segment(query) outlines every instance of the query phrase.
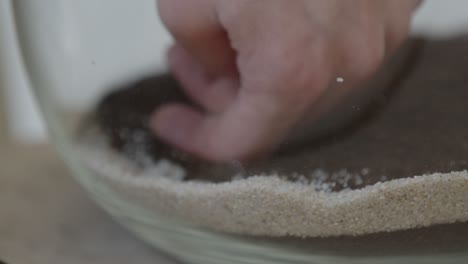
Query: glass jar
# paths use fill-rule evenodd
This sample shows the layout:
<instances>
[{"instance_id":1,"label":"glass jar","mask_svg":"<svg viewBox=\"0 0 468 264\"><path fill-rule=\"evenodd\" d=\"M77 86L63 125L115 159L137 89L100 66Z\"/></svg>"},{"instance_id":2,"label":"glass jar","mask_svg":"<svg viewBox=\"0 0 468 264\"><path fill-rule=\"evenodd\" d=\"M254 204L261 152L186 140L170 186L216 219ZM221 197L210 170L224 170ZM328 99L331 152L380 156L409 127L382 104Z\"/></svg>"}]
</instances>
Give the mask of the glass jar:
<instances>
[{"instance_id":1,"label":"glass jar","mask_svg":"<svg viewBox=\"0 0 468 264\"><path fill-rule=\"evenodd\" d=\"M167 72L163 52L170 39L158 22L153 1L76 1L56 0L40 1L11 1L21 50L30 81L54 142L76 179L100 205L118 221L146 241L188 263L373 263L464 263L468 256L468 225L461 223L467 219L468 193L464 159L452 155L445 167L434 161L443 171L420 171L439 174L429 174L416 178L385 179L384 171L390 174L417 161L414 152L406 152L404 136L392 149L388 164L381 162L381 170L372 167L372 156L383 159L377 152L369 156L369 166L359 164L359 176L342 168L317 186L317 180L324 180L319 165L305 168L314 172L312 178L291 180L278 177L245 177L209 182L202 180L181 181L183 171L171 162L153 164L151 160L130 160L121 153L141 154L138 149L125 149L120 141L129 140L126 130L113 123L139 107L139 103L128 104L124 94L121 100L108 95L117 88L138 86L142 94L128 93L129 97L142 99L148 85L174 85L169 76L151 79L149 84L133 81ZM360 112L376 104L384 109L392 97L413 96L407 84L420 86L433 85L421 101L442 101L444 95L438 92L437 86L451 86L455 95L466 79L459 71L468 60L462 48L467 39L462 37L448 40L429 40L425 38L415 38L407 43L374 78L365 94L343 106L351 111L337 110L316 124L307 134L319 138L330 131L339 130L363 116ZM444 156L446 151L454 151L450 143L437 146L441 135L430 131L446 131L453 140L464 140L463 136L452 132L467 125L448 120L434 126L445 126L446 130L428 129L426 134L418 134L416 138L424 138L417 151L433 152L432 157ZM391 107L394 117L410 115L425 107L414 99L414 103ZM437 118L444 119L442 112L461 117L465 114L454 98L452 106L428 111ZM351 165L361 162L354 159L360 152L342 145L342 156L337 155L336 160ZM363 136L357 144L373 144L385 146L389 136L377 133L375 137ZM137 123L132 140L148 143L147 135ZM423 114L400 122L402 128L424 120ZM108 124L108 135L96 134L96 123L100 120L101 124ZM209 166L200 170L224 174L227 169ZM364 176L376 169L380 178L370 180ZM406 92L388 91L388 87L399 87ZM110 149L112 143L120 147L120 152ZM103 107L103 97L113 102ZM336 151L330 154L320 153L331 160ZM304 166L291 161L288 166ZM106 112L113 103L111 116ZM438 193L433 186L443 186ZM415 136L407 132L408 141ZM282 172L282 164L274 169ZM341 140L338 134L331 141ZM301 200L305 195L313 198ZM241 190L238 195L232 190Z\"/></svg>"}]
</instances>

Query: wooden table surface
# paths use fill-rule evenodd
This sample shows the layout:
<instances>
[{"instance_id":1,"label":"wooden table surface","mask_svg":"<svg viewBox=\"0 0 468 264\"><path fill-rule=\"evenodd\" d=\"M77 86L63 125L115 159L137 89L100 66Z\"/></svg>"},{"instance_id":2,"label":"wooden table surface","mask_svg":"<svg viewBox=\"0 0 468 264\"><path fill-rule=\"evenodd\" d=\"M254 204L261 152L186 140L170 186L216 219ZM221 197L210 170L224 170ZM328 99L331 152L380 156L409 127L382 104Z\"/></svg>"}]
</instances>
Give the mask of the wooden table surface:
<instances>
[{"instance_id":1,"label":"wooden table surface","mask_svg":"<svg viewBox=\"0 0 468 264\"><path fill-rule=\"evenodd\" d=\"M4 116L4 110L0 101L0 260L10 264L85 264L127 264L131 263L142 264L172 264L176 262L144 244L116 223L93 203L79 186L71 177L61 161L50 146L27 146L10 143L6 138Z\"/></svg>"}]
</instances>

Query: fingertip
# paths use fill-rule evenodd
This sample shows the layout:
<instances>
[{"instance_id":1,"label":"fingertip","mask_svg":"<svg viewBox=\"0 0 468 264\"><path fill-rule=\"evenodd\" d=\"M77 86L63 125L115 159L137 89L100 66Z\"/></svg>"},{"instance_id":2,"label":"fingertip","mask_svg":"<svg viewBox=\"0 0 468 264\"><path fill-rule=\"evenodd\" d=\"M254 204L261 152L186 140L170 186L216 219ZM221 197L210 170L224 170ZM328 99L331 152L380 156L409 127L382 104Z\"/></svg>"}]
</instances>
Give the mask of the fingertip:
<instances>
[{"instance_id":1,"label":"fingertip","mask_svg":"<svg viewBox=\"0 0 468 264\"><path fill-rule=\"evenodd\" d=\"M215 162L224 162L234 160L237 156L236 146L240 142L233 142L228 139L224 140L224 135L219 134L220 131L217 118L212 116L206 116L187 106L178 104L171 104L161 108L154 113L150 121L150 126L154 133L163 141L179 149L199 158Z\"/></svg>"},{"instance_id":2,"label":"fingertip","mask_svg":"<svg viewBox=\"0 0 468 264\"><path fill-rule=\"evenodd\" d=\"M196 134L195 131L199 129L201 123L203 118L202 114L187 106L178 104L171 104L158 109L153 115L150 122L150 125L154 133L162 140L168 143L188 152L194 152L194 148L193 139Z\"/></svg>"}]
</instances>

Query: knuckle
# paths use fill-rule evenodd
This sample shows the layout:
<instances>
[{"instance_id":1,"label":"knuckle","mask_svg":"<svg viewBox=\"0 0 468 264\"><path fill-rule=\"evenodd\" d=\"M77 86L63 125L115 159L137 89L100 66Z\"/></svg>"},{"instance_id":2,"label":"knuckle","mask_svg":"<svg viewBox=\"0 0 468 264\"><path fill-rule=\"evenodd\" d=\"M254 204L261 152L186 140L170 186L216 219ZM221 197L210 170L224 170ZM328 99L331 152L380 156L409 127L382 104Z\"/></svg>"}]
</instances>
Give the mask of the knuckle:
<instances>
[{"instance_id":1,"label":"knuckle","mask_svg":"<svg viewBox=\"0 0 468 264\"><path fill-rule=\"evenodd\" d=\"M383 62L385 57L384 43L378 43L377 44L375 40L371 40L366 43L364 43L358 47L352 48L347 48L347 54L345 59L345 63L348 69L347 70L351 75L358 80L363 80L369 78L380 66Z\"/></svg>"},{"instance_id":2,"label":"knuckle","mask_svg":"<svg viewBox=\"0 0 468 264\"><path fill-rule=\"evenodd\" d=\"M278 92L290 93L298 90L302 91L304 89L314 85L320 78L326 63L325 50L323 41L319 39L302 39L300 38L295 40L286 42L276 47L270 55L267 55L270 74L277 85Z\"/></svg>"},{"instance_id":3,"label":"knuckle","mask_svg":"<svg viewBox=\"0 0 468 264\"><path fill-rule=\"evenodd\" d=\"M393 50L399 47L401 43L403 43L405 39L406 39L408 35L410 30L409 23L401 23L401 24L390 27L387 31L387 45L390 50Z\"/></svg>"},{"instance_id":4,"label":"knuckle","mask_svg":"<svg viewBox=\"0 0 468 264\"><path fill-rule=\"evenodd\" d=\"M159 17L166 27L170 28L174 27L177 20L176 14L177 14L174 10L173 5L175 4L170 0L158 0L157 3L157 9L159 16Z\"/></svg>"},{"instance_id":5,"label":"knuckle","mask_svg":"<svg viewBox=\"0 0 468 264\"><path fill-rule=\"evenodd\" d=\"M386 33L384 25L375 19L374 15L368 14L361 17L356 22L351 24L340 31L340 34L337 38L340 44L338 44L339 49L338 52L342 57L340 61L338 61L342 64L337 67L344 69L349 75L358 80L363 80L370 77L380 66L384 60L387 48L386 43Z\"/></svg>"}]
</instances>

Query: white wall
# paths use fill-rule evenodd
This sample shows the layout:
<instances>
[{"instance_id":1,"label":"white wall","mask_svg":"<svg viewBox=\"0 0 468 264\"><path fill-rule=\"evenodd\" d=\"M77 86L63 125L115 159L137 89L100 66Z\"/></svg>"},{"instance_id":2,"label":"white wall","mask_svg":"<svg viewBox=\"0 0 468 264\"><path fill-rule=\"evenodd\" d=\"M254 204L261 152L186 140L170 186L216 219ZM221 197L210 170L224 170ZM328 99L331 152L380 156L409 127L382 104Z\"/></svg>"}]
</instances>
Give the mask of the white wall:
<instances>
[{"instance_id":1,"label":"white wall","mask_svg":"<svg viewBox=\"0 0 468 264\"><path fill-rule=\"evenodd\" d=\"M468 1L464 0L426 0L416 14L413 23L413 31L418 32L422 32L426 34L437 36L448 36L453 34L457 34L461 32L468 32Z\"/></svg>"},{"instance_id":2,"label":"white wall","mask_svg":"<svg viewBox=\"0 0 468 264\"><path fill-rule=\"evenodd\" d=\"M59 74L57 96L69 107L79 109L88 108L97 96L107 87L112 84L139 74L165 68L165 58L164 53L171 40L168 34L159 21L155 7L154 0L99 0L46 0L61 3L55 11L61 14L60 28L52 33L57 44L56 51L61 51L63 61L56 55L49 65L55 68L55 72ZM468 0L427 0L416 15L412 31L441 36L457 33L462 30L468 30ZM45 5L40 3L37 8ZM51 7L46 7L49 12ZM40 1L30 0L36 3Z\"/></svg>"},{"instance_id":3,"label":"white wall","mask_svg":"<svg viewBox=\"0 0 468 264\"><path fill-rule=\"evenodd\" d=\"M7 110L8 131L12 138L25 143L38 143L43 142L47 138L42 119L38 113L36 104L29 88L29 83L26 76L17 42L11 9L10 0L0 0L0 93L4 93L0 98L5 100L0 101L0 111Z\"/></svg>"},{"instance_id":4,"label":"white wall","mask_svg":"<svg viewBox=\"0 0 468 264\"><path fill-rule=\"evenodd\" d=\"M32 27L37 27L36 45L38 50L44 57L44 66L48 68L54 81L54 95L61 104L76 110L89 108L103 91L110 85L123 80L165 68L165 58L164 53L171 40L169 36L162 26L156 14L154 0L22 0L21 5L31 12ZM468 32L468 0L426 0L414 19L413 32L420 32L437 36L445 36L462 32ZM11 120L22 123L31 133L39 133L38 119L34 114L33 106L29 101L16 99L15 107L11 107ZM24 73L19 72L15 75L16 79L0 85L9 87L12 94L24 94L24 90L18 93L18 83L25 83ZM5 69L11 62L2 61L3 68ZM27 109L20 112L14 109ZM10 53L4 49L4 54ZM4 5L0 5L0 10Z\"/></svg>"}]
</instances>

